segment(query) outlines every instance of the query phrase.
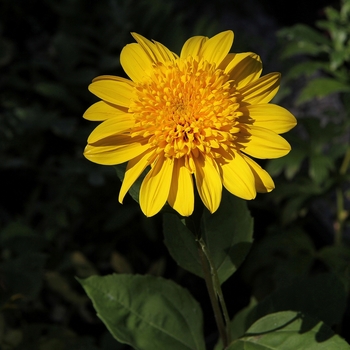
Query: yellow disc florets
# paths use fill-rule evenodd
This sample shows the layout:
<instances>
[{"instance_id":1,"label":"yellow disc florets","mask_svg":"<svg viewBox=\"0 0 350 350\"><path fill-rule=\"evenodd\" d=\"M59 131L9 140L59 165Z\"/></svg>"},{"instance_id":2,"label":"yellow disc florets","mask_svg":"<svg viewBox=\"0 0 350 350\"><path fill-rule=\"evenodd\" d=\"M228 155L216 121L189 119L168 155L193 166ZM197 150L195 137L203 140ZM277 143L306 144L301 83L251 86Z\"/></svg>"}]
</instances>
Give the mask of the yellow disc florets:
<instances>
[{"instance_id":1,"label":"yellow disc florets","mask_svg":"<svg viewBox=\"0 0 350 350\"><path fill-rule=\"evenodd\" d=\"M132 136L141 135L148 138L148 142L157 149L157 153L164 152L165 156L177 158L190 155L196 157L201 152L216 158L222 156L222 151L234 145L235 134L240 131L237 119L242 114L239 110L239 94L236 90L234 83L224 71L205 61L198 61L191 57L185 60L181 59L165 64L156 65L151 75L141 83L136 84L135 96L129 109L129 113L133 113L135 120L135 126L131 132Z\"/></svg>"}]
</instances>

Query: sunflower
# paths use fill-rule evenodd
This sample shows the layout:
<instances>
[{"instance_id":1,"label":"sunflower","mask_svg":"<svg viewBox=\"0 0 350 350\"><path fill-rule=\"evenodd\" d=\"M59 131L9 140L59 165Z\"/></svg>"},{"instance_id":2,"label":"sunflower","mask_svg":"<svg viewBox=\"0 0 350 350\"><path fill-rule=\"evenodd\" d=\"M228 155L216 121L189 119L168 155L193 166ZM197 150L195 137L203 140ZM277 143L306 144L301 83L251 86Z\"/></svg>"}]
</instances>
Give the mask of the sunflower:
<instances>
[{"instance_id":1,"label":"sunflower","mask_svg":"<svg viewBox=\"0 0 350 350\"><path fill-rule=\"evenodd\" d=\"M280 73L271 73L261 77L262 65L260 57L253 53L229 53L234 37L233 31L224 31L212 37L194 36L186 41L179 56L158 42L149 40L139 34L131 33L137 43L128 44L123 49L120 56L121 65L130 79L114 76L98 76L89 86L89 90L102 100L89 107L83 118L94 121L103 121L90 134L84 154L87 159L98 164L113 165L128 162L119 195L120 202L137 179L146 169L147 173L140 188L139 201L141 209L146 216L152 216L159 212L166 202L182 216L190 216L194 209L194 183L202 201L211 213L215 212L220 204L223 186L232 194L247 200L255 198L257 192L270 192L274 187L273 179L251 157L263 159L282 157L290 151L290 144L278 134L286 132L296 125L295 117L283 107L269 103L279 89Z\"/></svg>"}]
</instances>

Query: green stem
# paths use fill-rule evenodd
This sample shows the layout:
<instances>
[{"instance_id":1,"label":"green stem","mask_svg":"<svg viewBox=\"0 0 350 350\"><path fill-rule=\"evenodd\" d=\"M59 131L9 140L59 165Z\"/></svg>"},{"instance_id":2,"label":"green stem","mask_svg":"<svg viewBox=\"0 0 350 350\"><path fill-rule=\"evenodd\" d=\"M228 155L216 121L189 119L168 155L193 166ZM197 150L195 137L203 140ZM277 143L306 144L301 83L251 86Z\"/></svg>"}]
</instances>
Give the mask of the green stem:
<instances>
[{"instance_id":1,"label":"green stem","mask_svg":"<svg viewBox=\"0 0 350 350\"><path fill-rule=\"evenodd\" d=\"M336 190L337 213L337 220L334 226L335 234L334 241L335 245L340 245L342 242L342 235L344 220L344 203L343 194L341 188L337 187Z\"/></svg>"},{"instance_id":2,"label":"green stem","mask_svg":"<svg viewBox=\"0 0 350 350\"><path fill-rule=\"evenodd\" d=\"M221 320L223 314L226 326L226 328L223 324L225 336L225 338L222 336L224 348L229 345L230 339L230 331L229 327L230 321L228 312L221 287L217 271L211 257L209 250L206 245L203 239L201 237L197 240L201 249L201 254L205 256L207 265L209 264L210 270L210 276L211 284L215 294L216 304L218 299L221 307L222 314L219 307L220 314Z\"/></svg>"},{"instance_id":3,"label":"green stem","mask_svg":"<svg viewBox=\"0 0 350 350\"><path fill-rule=\"evenodd\" d=\"M350 148L349 146L346 152L341 166L339 171L340 175L345 175L349 166L350 162Z\"/></svg>"},{"instance_id":4,"label":"green stem","mask_svg":"<svg viewBox=\"0 0 350 350\"><path fill-rule=\"evenodd\" d=\"M200 258L205 281L213 310L215 319L220 336L221 340L222 338L224 348L228 347L228 339L226 331L224 322L214 286L212 276L209 268L208 261L198 240L198 250Z\"/></svg>"},{"instance_id":5,"label":"green stem","mask_svg":"<svg viewBox=\"0 0 350 350\"><path fill-rule=\"evenodd\" d=\"M345 210L344 205L344 198L342 189L341 184L337 186L336 191L337 213L337 221L335 224L335 240L334 240L336 245L340 245L342 242L342 236L344 224L348 214ZM344 176L346 173L349 167L350 163L350 147L348 147L339 171L340 176Z\"/></svg>"}]
</instances>

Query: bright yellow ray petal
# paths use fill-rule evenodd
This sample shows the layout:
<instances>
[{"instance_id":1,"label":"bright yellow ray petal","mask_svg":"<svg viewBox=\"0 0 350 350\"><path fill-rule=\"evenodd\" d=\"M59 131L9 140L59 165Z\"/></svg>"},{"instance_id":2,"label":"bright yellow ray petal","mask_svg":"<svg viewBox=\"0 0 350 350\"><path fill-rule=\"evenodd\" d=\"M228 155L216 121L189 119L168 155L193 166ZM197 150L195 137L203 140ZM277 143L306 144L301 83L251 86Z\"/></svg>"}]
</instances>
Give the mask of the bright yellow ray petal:
<instances>
[{"instance_id":1,"label":"bright yellow ray petal","mask_svg":"<svg viewBox=\"0 0 350 350\"><path fill-rule=\"evenodd\" d=\"M128 162L121 188L119 193L119 197L118 199L121 204L126 194L137 179L142 173L150 163L150 157L151 159L153 150L149 149L144 152L136 157L132 159Z\"/></svg>"},{"instance_id":2,"label":"bright yellow ray petal","mask_svg":"<svg viewBox=\"0 0 350 350\"><path fill-rule=\"evenodd\" d=\"M217 161L221 174L223 184L226 189L230 192L238 197L249 200L256 197L256 193L254 176L250 168L242 156L239 153L235 152L232 155L232 159L228 159L223 162L220 157Z\"/></svg>"},{"instance_id":3,"label":"bright yellow ray petal","mask_svg":"<svg viewBox=\"0 0 350 350\"><path fill-rule=\"evenodd\" d=\"M210 63L215 63L218 67L229 52L233 43L234 36L233 32L229 30L229 31L222 32L214 36L208 40L204 43L200 52L200 55L202 58Z\"/></svg>"},{"instance_id":4,"label":"bright yellow ray petal","mask_svg":"<svg viewBox=\"0 0 350 350\"><path fill-rule=\"evenodd\" d=\"M203 45L208 39L207 37L201 36L195 36L188 39L183 46L181 51L180 56L181 59L185 59L189 56L193 56L194 57L198 56L201 49Z\"/></svg>"},{"instance_id":5,"label":"bright yellow ray petal","mask_svg":"<svg viewBox=\"0 0 350 350\"><path fill-rule=\"evenodd\" d=\"M230 79L232 79L236 85L236 89L240 89L252 82L256 80L260 77L262 70L262 63L260 57L254 53L249 52L247 53L239 53L234 55L234 57L229 64L225 67L225 73L230 75Z\"/></svg>"},{"instance_id":6,"label":"bright yellow ray petal","mask_svg":"<svg viewBox=\"0 0 350 350\"><path fill-rule=\"evenodd\" d=\"M137 33L133 32L131 34L137 42L142 48L149 58L153 63L157 63L160 62L159 57L158 59L157 54L155 51L155 47L154 43L141 35Z\"/></svg>"},{"instance_id":7,"label":"bright yellow ray petal","mask_svg":"<svg viewBox=\"0 0 350 350\"><path fill-rule=\"evenodd\" d=\"M168 200L169 205L181 215L184 216L190 216L194 209L194 198L193 179L191 174L185 165L184 157L174 160L174 165L171 188L170 189Z\"/></svg>"},{"instance_id":8,"label":"bright yellow ray petal","mask_svg":"<svg viewBox=\"0 0 350 350\"><path fill-rule=\"evenodd\" d=\"M106 120L110 118L119 117L124 117L127 113L128 109L124 107L119 106L110 104L105 102L106 101L100 101L95 103L86 110L83 116L86 119L92 121L102 121Z\"/></svg>"},{"instance_id":9,"label":"bright yellow ray petal","mask_svg":"<svg viewBox=\"0 0 350 350\"><path fill-rule=\"evenodd\" d=\"M130 105L130 101L133 95L134 88L131 84L127 83L127 80L123 81L114 80L110 79L99 79L92 82L89 86L89 91L96 95L98 97L107 102L125 107L127 107Z\"/></svg>"},{"instance_id":10,"label":"bright yellow ray petal","mask_svg":"<svg viewBox=\"0 0 350 350\"><path fill-rule=\"evenodd\" d=\"M251 105L247 106L247 112L249 116L249 119L253 119L253 125L267 129L273 131L278 134L284 133L288 131L294 127L297 123L295 118L289 111L282 107L274 104L258 104L256 105Z\"/></svg>"},{"instance_id":11,"label":"bright yellow ray petal","mask_svg":"<svg viewBox=\"0 0 350 350\"><path fill-rule=\"evenodd\" d=\"M217 68L222 70L227 74L229 73L226 70L226 68L231 62L235 57L238 54L234 53L228 53Z\"/></svg>"},{"instance_id":12,"label":"bright yellow ray petal","mask_svg":"<svg viewBox=\"0 0 350 350\"><path fill-rule=\"evenodd\" d=\"M255 179L255 183L256 191L260 193L262 193L271 192L275 187L274 183L270 175L263 169L257 163L247 156L246 157L243 153L242 155L244 159L250 167Z\"/></svg>"},{"instance_id":13,"label":"bright yellow ray petal","mask_svg":"<svg viewBox=\"0 0 350 350\"><path fill-rule=\"evenodd\" d=\"M140 137L136 137L132 138L127 135L115 135L110 137L106 138L92 144L87 145L84 151L84 156L91 161L99 164L106 165L114 165L123 163L138 156L149 148L149 145L145 139Z\"/></svg>"},{"instance_id":14,"label":"bright yellow ray petal","mask_svg":"<svg viewBox=\"0 0 350 350\"><path fill-rule=\"evenodd\" d=\"M124 132L129 129L133 127L136 121L128 114L124 114L124 117L119 117L111 118L103 122L94 129L90 135L87 142L91 144L100 140L116 134Z\"/></svg>"},{"instance_id":15,"label":"bright yellow ray petal","mask_svg":"<svg viewBox=\"0 0 350 350\"><path fill-rule=\"evenodd\" d=\"M195 177L197 189L201 199L210 212L213 213L217 210L220 204L222 195L222 184L220 176L216 167L210 157L205 157L200 153L198 157L193 159L195 166Z\"/></svg>"},{"instance_id":16,"label":"bright yellow ray petal","mask_svg":"<svg viewBox=\"0 0 350 350\"><path fill-rule=\"evenodd\" d=\"M174 160L169 158L164 157L161 153L155 164L152 168L148 173L142 183L140 190L140 205L143 212L147 217L153 216L159 212L165 204L168 197L172 180L172 176L173 170Z\"/></svg>"},{"instance_id":17,"label":"bright yellow ray petal","mask_svg":"<svg viewBox=\"0 0 350 350\"><path fill-rule=\"evenodd\" d=\"M110 80L122 82L131 86L135 86L135 84L129 79L117 76L111 75L103 75L96 77L91 81L94 82L102 80Z\"/></svg>"},{"instance_id":18,"label":"bright yellow ray petal","mask_svg":"<svg viewBox=\"0 0 350 350\"><path fill-rule=\"evenodd\" d=\"M280 81L280 73L270 73L249 84L245 87L243 87L240 91L243 97L243 101L251 105L256 104L268 103L275 95L279 89Z\"/></svg>"},{"instance_id":19,"label":"bright yellow ray petal","mask_svg":"<svg viewBox=\"0 0 350 350\"><path fill-rule=\"evenodd\" d=\"M289 153L291 148L288 142L284 138L272 131L267 129L252 125L248 128L251 135L246 144L243 143L244 148L241 148L243 152L253 157L263 159L269 159L278 158L283 156Z\"/></svg>"},{"instance_id":20,"label":"bright yellow ray petal","mask_svg":"<svg viewBox=\"0 0 350 350\"><path fill-rule=\"evenodd\" d=\"M155 45L159 53L162 57L164 62L170 61L174 61L178 56L169 50L167 47L160 43L156 41L154 41L154 45Z\"/></svg>"},{"instance_id":21,"label":"bright yellow ray petal","mask_svg":"<svg viewBox=\"0 0 350 350\"><path fill-rule=\"evenodd\" d=\"M135 82L139 82L143 80L149 73L153 69L151 60L149 57L139 44L135 43L132 43L125 46L122 50L120 56L120 62L126 74Z\"/></svg>"},{"instance_id":22,"label":"bright yellow ray petal","mask_svg":"<svg viewBox=\"0 0 350 350\"><path fill-rule=\"evenodd\" d=\"M160 62L164 63L170 60L173 61L174 59L174 55L163 45L157 42L153 42L149 40L141 35L136 33L131 33L132 35L148 56L151 61L152 62L156 64Z\"/></svg>"}]
</instances>

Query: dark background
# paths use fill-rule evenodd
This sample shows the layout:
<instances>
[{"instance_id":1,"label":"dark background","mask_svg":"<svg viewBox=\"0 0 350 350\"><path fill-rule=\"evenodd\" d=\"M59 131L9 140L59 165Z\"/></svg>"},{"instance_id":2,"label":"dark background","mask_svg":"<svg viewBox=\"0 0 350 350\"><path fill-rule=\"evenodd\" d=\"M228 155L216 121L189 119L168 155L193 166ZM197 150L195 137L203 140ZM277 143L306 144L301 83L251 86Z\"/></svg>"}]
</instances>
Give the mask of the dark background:
<instances>
[{"instance_id":1,"label":"dark background","mask_svg":"<svg viewBox=\"0 0 350 350\"><path fill-rule=\"evenodd\" d=\"M236 33L233 51L254 51L262 56L265 72L284 69L284 63L278 58L284 43L278 43L275 34L278 29L298 23L314 26L315 21L324 18L323 6L338 4L330 1L203 1L170 1L108 0L98 1L76 0L2 0L0 4L0 177L1 191L0 214L1 274L0 293L7 333L18 331L14 336L18 349L38 349L38 342L53 349L64 340L65 347L106 350L117 347L96 317L74 276L87 276L93 273L105 274L115 272L153 273L173 279L187 287L202 304L209 305L203 281L179 269L169 256L162 242L161 215L151 219L143 217L137 204L128 196L122 206L117 200L120 183L113 168L92 164L81 156L89 134L96 124L83 120L82 114L96 99L87 91L87 86L96 75L111 74L125 76L119 64L119 53L124 45L133 41L129 31L134 31L163 43L177 53L186 39L193 35L213 35L222 30L231 29ZM253 288L238 272L224 287L231 316L248 303ZM256 224L256 238L262 237L271 223L277 218L272 205L267 208L264 199L258 198L251 208ZM204 307L206 319L205 328L209 343L217 336L209 307ZM327 228L321 225L324 233L319 245L328 243L333 238Z\"/></svg>"}]
</instances>

